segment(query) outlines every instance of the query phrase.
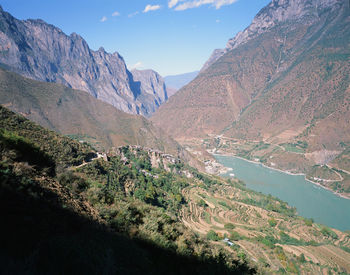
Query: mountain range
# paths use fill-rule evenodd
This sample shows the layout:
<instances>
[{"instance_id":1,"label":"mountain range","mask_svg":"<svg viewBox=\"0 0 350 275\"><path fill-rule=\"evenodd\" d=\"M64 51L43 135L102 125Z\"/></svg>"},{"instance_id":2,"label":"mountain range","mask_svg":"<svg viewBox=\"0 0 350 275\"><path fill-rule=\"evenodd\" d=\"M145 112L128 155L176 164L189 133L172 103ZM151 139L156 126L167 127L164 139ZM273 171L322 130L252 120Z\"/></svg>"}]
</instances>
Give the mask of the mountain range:
<instances>
[{"instance_id":1,"label":"mountain range","mask_svg":"<svg viewBox=\"0 0 350 275\"><path fill-rule=\"evenodd\" d=\"M7 69L36 80L59 83L71 88L85 91L97 98L108 103L125 112L147 116L151 114L163 103L168 99L166 87L161 76L152 70L130 72L127 68L123 57L117 52L111 54L106 52L102 47L96 51L91 50L86 42L80 35L73 33L68 36L58 28L41 20L19 20L15 18L0 7L0 63L5 64Z\"/></svg>"}]
</instances>

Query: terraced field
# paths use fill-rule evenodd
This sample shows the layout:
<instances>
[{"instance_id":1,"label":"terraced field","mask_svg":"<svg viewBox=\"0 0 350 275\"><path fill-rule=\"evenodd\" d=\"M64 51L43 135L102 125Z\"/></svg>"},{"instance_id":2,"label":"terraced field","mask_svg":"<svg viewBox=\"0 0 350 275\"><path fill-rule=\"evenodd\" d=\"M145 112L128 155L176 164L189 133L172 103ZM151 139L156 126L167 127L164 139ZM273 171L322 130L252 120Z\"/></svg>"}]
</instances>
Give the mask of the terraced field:
<instances>
[{"instance_id":1,"label":"terraced field","mask_svg":"<svg viewBox=\"0 0 350 275\"><path fill-rule=\"evenodd\" d=\"M331 229L295 215L295 211L283 202L272 197L263 195L247 189L239 183L234 181L228 182L222 181L209 187L200 183L188 187L183 190L183 194L188 203L181 211L180 216L185 225L200 234L209 236L208 232L214 231L218 238L212 241L220 244L239 258L255 263L263 273L268 273L315 274L346 274L350 272L350 233ZM228 238L234 245L230 246L225 243L224 238Z\"/></svg>"}]
</instances>

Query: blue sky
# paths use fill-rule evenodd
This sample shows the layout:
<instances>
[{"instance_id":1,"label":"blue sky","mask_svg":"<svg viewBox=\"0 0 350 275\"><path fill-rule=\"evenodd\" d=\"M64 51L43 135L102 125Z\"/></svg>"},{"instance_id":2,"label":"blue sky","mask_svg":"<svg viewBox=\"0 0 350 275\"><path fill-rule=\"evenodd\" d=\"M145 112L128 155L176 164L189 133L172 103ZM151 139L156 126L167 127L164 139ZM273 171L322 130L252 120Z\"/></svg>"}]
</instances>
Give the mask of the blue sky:
<instances>
[{"instance_id":1,"label":"blue sky","mask_svg":"<svg viewBox=\"0 0 350 275\"><path fill-rule=\"evenodd\" d=\"M227 41L239 31L248 26L258 11L270 2L269 0L69 0L0 0L3 9L19 19L39 18L62 29L67 34L78 33L86 40L91 48L95 50L102 46L109 52L119 52L124 58L129 68L134 67L141 69L152 68L164 76L189 72L199 70L208 58L214 49L225 47Z\"/></svg>"}]
</instances>

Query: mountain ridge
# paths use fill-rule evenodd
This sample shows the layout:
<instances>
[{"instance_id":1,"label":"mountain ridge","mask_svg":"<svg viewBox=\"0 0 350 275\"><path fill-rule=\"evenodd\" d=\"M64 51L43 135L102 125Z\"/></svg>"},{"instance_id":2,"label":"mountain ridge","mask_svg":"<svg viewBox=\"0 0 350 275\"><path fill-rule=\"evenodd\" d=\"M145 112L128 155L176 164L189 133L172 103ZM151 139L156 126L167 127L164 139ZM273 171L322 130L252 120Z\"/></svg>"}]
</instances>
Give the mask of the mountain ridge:
<instances>
[{"instance_id":1,"label":"mountain ridge","mask_svg":"<svg viewBox=\"0 0 350 275\"><path fill-rule=\"evenodd\" d=\"M299 0L272 0L269 4L262 8L254 18L250 25L242 31L238 32L233 38L229 39L224 49L218 49L214 50L211 56L203 66L201 72L217 61L222 56L226 53L234 49L261 34L268 31L278 23L290 20L292 21L305 20L306 16L309 23L315 21L319 17L318 13L318 9L322 8L324 9L329 7L334 8L334 5L339 5L343 0L311 0L307 1Z\"/></svg>"},{"instance_id":2,"label":"mountain ridge","mask_svg":"<svg viewBox=\"0 0 350 275\"><path fill-rule=\"evenodd\" d=\"M75 89L83 90L123 111L136 114L149 115L161 104L167 99L166 87L160 83L156 90L157 92L141 90L138 82L127 68L123 57L117 52L112 54L107 53L102 46L96 51L91 50L86 42L80 35L73 33L68 36L61 30L53 25L47 23L40 19L36 20L30 19L21 21L1 9L0 14L0 63L6 64L10 70L36 80L59 83Z\"/></svg>"}]
</instances>

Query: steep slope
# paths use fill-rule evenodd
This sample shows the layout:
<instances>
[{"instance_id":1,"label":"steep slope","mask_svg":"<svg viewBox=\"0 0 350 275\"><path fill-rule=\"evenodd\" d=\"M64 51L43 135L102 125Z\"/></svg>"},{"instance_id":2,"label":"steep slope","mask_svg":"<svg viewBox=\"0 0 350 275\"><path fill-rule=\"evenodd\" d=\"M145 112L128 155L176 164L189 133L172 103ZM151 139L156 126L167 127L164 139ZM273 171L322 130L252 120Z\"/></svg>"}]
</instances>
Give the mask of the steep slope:
<instances>
[{"instance_id":1,"label":"steep slope","mask_svg":"<svg viewBox=\"0 0 350 275\"><path fill-rule=\"evenodd\" d=\"M226 47L223 49L218 49L214 50L211 56L201 69L202 72L218 60L222 56L226 53L232 50L265 32L270 31L274 26L287 21L295 21L308 24L316 22L319 16L319 10L331 8L336 2L340 2L342 1L324 0L308 0L310 1L296 0L288 1L272 0L270 4L263 8L255 17L250 25L244 30L240 32L233 38L228 41Z\"/></svg>"},{"instance_id":2,"label":"steep slope","mask_svg":"<svg viewBox=\"0 0 350 275\"><path fill-rule=\"evenodd\" d=\"M119 157L110 157L110 161L99 160L91 161L84 167L70 161L74 155L82 156L95 153L89 147L45 129L0 106L0 206L6 210L1 217L2 228L0 254L1 272L7 274L73 274L82 272L88 274L192 274L198 272L204 274L254 274L255 270L248 267L246 263L240 263L218 246L211 244L184 227L176 217L171 218L166 202L176 202L172 192L180 193L180 189L175 190L159 185L156 191L163 191L159 198L166 198L163 202L164 208L143 201L121 192L119 188L133 180L131 166L123 163ZM141 156L133 156L133 161L139 165L146 162ZM170 182L181 186L180 176L174 175ZM136 175L140 179L143 175L139 168ZM94 174L98 175L97 181L92 180ZM141 185L145 181L137 181ZM181 206L180 202L174 205ZM142 190L143 185L137 189Z\"/></svg>"},{"instance_id":3,"label":"steep slope","mask_svg":"<svg viewBox=\"0 0 350 275\"><path fill-rule=\"evenodd\" d=\"M154 83L155 93L151 94L140 88L140 83L134 81L133 76L128 70L122 57L116 52L112 54L108 53L102 48L97 51L91 50L85 40L75 32L68 36L63 33L60 29L41 20L18 20L0 8L0 62L7 65L8 69L30 78L43 81L60 83L72 88L88 92L95 97L112 105L119 109L130 113L148 115L154 111L166 98L166 91L164 85L159 82Z\"/></svg>"},{"instance_id":4,"label":"steep slope","mask_svg":"<svg viewBox=\"0 0 350 275\"><path fill-rule=\"evenodd\" d=\"M165 76L164 79L168 89L172 89L176 91L180 89L186 85L190 82L198 75L199 71L193 71L195 72L191 72L177 75L173 75ZM169 94L169 91L168 93L169 97L174 94Z\"/></svg>"},{"instance_id":5,"label":"steep slope","mask_svg":"<svg viewBox=\"0 0 350 275\"><path fill-rule=\"evenodd\" d=\"M14 111L23 115L27 118L38 123L43 126L63 134L72 136L89 142L98 148L103 148L107 149L113 146L119 146L127 144L136 144L153 148L177 155L179 149L179 145L154 126L142 116L127 114L118 110L112 106L97 99L85 92L71 89L58 84L52 83L40 82L26 78L0 68L0 103Z\"/></svg>"},{"instance_id":6,"label":"steep slope","mask_svg":"<svg viewBox=\"0 0 350 275\"><path fill-rule=\"evenodd\" d=\"M307 139L313 150L325 146L331 149L339 146L339 142L349 140L348 104L350 40L349 5L348 1L328 0L301 1L297 0L285 1L272 1L272 2L258 13L251 26L231 40L225 53L206 69L201 72L198 77L169 100L151 119L156 125L160 126L176 138L200 137L209 134L220 134L223 130L225 135L241 138L259 139L282 140L280 134L294 132L289 138L297 136L307 129ZM336 131L330 136L328 126Z\"/></svg>"}]
</instances>

